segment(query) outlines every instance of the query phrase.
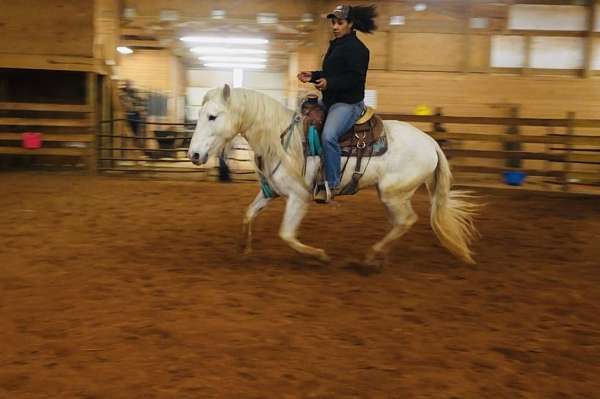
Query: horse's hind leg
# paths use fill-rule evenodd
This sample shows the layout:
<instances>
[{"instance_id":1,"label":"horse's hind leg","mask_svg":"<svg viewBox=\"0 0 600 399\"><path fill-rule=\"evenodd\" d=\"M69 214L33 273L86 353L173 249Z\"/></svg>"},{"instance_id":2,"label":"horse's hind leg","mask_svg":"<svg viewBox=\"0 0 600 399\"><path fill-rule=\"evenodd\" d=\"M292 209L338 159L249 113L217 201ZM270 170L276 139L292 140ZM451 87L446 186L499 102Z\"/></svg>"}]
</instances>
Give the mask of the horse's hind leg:
<instances>
[{"instance_id":1,"label":"horse's hind leg","mask_svg":"<svg viewBox=\"0 0 600 399\"><path fill-rule=\"evenodd\" d=\"M303 254L315 257L324 262L328 262L329 258L323 249L321 249L309 246L302 243L296 237L298 228L302 220L306 213L308 205L306 201L296 196L291 196L287 199L285 211L279 234L282 239L295 250Z\"/></svg>"},{"instance_id":2,"label":"horse's hind leg","mask_svg":"<svg viewBox=\"0 0 600 399\"><path fill-rule=\"evenodd\" d=\"M391 193L381 192L380 197L385 206L388 213L388 218L392 224L392 228L383 239L373 245L367 256L366 261L367 264L380 267L384 264L390 244L405 234L412 226L416 222L418 218L416 214L412 208L410 200L415 190L399 195L391 195Z\"/></svg>"},{"instance_id":3,"label":"horse's hind leg","mask_svg":"<svg viewBox=\"0 0 600 399\"><path fill-rule=\"evenodd\" d=\"M252 223L254 219L258 214L268 203L273 198L265 198L261 190L257 195L253 201L248 207L243 221L242 228L241 248L245 254L250 254L252 250Z\"/></svg>"}]
</instances>

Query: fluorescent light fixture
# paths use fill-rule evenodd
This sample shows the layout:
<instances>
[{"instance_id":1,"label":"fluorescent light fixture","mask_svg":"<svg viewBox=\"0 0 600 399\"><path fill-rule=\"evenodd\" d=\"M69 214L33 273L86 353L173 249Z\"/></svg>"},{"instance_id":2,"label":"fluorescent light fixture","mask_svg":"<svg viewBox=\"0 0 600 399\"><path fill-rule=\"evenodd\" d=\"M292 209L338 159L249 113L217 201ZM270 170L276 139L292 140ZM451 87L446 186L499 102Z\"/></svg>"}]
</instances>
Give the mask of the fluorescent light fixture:
<instances>
[{"instance_id":1,"label":"fluorescent light fixture","mask_svg":"<svg viewBox=\"0 0 600 399\"><path fill-rule=\"evenodd\" d=\"M211 11L211 18L214 19L224 19L226 15L226 11L224 10L219 9L215 9Z\"/></svg>"},{"instance_id":2,"label":"fluorescent light fixture","mask_svg":"<svg viewBox=\"0 0 600 399\"><path fill-rule=\"evenodd\" d=\"M256 17L256 20L258 24L274 24L278 22L278 17L277 13L258 13Z\"/></svg>"},{"instance_id":3,"label":"fluorescent light fixture","mask_svg":"<svg viewBox=\"0 0 600 399\"><path fill-rule=\"evenodd\" d=\"M117 50L120 54L124 54L124 55L128 54L132 54L133 52L133 50L127 47L123 46L119 46L118 45Z\"/></svg>"},{"instance_id":4,"label":"fluorescent light fixture","mask_svg":"<svg viewBox=\"0 0 600 399\"><path fill-rule=\"evenodd\" d=\"M159 16L159 20L162 21L176 21L179 19L178 14L176 10L168 10L164 9L166 10L160 10Z\"/></svg>"},{"instance_id":5,"label":"fluorescent light fixture","mask_svg":"<svg viewBox=\"0 0 600 399\"><path fill-rule=\"evenodd\" d=\"M197 58L201 59L200 60L208 62L231 62L252 63L263 63L267 61L266 58L249 57L221 56L202 56Z\"/></svg>"},{"instance_id":6,"label":"fluorescent light fixture","mask_svg":"<svg viewBox=\"0 0 600 399\"><path fill-rule=\"evenodd\" d=\"M427 8L427 4L423 3L418 3L414 5L414 10L418 12L425 11Z\"/></svg>"},{"instance_id":7,"label":"fluorescent light fixture","mask_svg":"<svg viewBox=\"0 0 600 399\"><path fill-rule=\"evenodd\" d=\"M305 23L309 23L314 21L314 18L312 14L310 13L304 13L301 18L301 22Z\"/></svg>"},{"instance_id":8,"label":"fluorescent light fixture","mask_svg":"<svg viewBox=\"0 0 600 399\"><path fill-rule=\"evenodd\" d=\"M234 37L225 37L203 36L186 36L179 39L182 41L187 42L198 43L221 44L245 44L250 45L267 44L270 42L266 39L258 38Z\"/></svg>"},{"instance_id":9,"label":"fluorescent light fixture","mask_svg":"<svg viewBox=\"0 0 600 399\"><path fill-rule=\"evenodd\" d=\"M267 54L267 51L262 49L233 48L221 47L193 47L190 51L197 53L207 54L224 55L250 55Z\"/></svg>"},{"instance_id":10,"label":"fluorescent light fixture","mask_svg":"<svg viewBox=\"0 0 600 399\"><path fill-rule=\"evenodd\" d=\"M136 14L136 10L137 9L128 7L123 10L123 17L127 19L132 19L136 17L137 13Z\"/></svg>"},{"instance_id":11,"label":"fluorescent light fixture","mask_svg":"<svg viewBox=\"0 0 600 399\"><path fill-rule=\"evenodd\" d=\"M251 64L229 63L205 63L204 66L211 68L227 68L227 69L231 68L252 69L263 69L265 68L265 64Z\"/></svg>"},{"instance_id":12,"label":"fluorescent light fixture","mask_svg":"<svg viewBox=\"0 0 600 399\"><path fill-rule=\"evenodd\" d=\"M394 26L404 25L405 23L405 17L403 16L391 16L390 18L389 25Z\"/></svg>"}]
</instances>

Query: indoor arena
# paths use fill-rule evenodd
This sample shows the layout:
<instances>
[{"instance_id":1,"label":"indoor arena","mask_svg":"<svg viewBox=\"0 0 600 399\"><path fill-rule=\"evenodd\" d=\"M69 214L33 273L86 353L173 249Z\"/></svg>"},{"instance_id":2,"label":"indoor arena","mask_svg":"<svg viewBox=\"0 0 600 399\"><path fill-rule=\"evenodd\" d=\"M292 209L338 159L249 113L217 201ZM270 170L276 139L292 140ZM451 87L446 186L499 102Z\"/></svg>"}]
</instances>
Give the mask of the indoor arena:
<instances>
[{"instance_id":1,"label":"indoor arena","mask_svg":"<svg viewBox=\"0 0 600 399\"><path fill-rule=\"evenodd\" d=\"M82 398L86 399L177 398L361 399L374 398L600 398L600 73L600 0L380 0L376 1L278 0L0 0L0 387L0 398Z\"/></svg>"}]
</instances>

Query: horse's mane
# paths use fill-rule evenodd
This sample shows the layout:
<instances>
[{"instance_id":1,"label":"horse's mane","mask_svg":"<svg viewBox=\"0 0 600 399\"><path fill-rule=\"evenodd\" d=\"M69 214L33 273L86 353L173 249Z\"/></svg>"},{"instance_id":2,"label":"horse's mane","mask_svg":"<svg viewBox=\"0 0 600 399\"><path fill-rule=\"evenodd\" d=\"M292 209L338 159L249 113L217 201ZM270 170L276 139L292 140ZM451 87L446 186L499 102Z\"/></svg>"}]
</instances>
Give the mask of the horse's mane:
<instances>
[{"instance_id":1,"label":"horse's mane","mask_svg":"<svg viewBox=\"0 0 600 399\"><path fill-rule=\"evenodd\" d=\"M283 148L281 141L281 135L291 124L294 112L269 96L253 90L239 88L231 89L230 109L233 115L238 115L237 125L238 131L245 136L255 154L261 157L268 173L281 161L281 167L285 167L287 173L303 184L303 179L301 175L304 161L300 123L296 124L287 151ZM217 93L211 95L221 95L222 90L215 90ZM287 140L287 135L283 140Z\"/></svg>"}]
</instances>

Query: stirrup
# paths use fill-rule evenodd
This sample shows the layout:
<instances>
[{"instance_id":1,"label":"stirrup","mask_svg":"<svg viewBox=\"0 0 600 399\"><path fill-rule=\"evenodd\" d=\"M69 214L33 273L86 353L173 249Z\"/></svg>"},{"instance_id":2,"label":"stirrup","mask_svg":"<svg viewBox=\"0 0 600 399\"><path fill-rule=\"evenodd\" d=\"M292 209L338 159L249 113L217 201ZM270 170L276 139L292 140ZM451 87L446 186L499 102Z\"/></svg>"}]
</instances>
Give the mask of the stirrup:
<instances>
[{"instance_id":1,"label":"stirrup","mask_svg":"<svg viewBox=\"0 0 600 399\"><path fill-rule=\"evenodd\" d=\"M325 182L315 185L313 196L313 200L319 203L326 203L330 202L333 198L333 193L330 189L328 184L325 180Z\"/></svg>"}]
</instances>

